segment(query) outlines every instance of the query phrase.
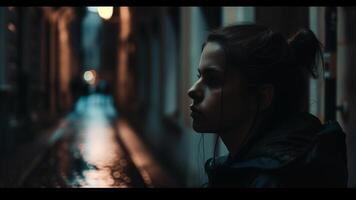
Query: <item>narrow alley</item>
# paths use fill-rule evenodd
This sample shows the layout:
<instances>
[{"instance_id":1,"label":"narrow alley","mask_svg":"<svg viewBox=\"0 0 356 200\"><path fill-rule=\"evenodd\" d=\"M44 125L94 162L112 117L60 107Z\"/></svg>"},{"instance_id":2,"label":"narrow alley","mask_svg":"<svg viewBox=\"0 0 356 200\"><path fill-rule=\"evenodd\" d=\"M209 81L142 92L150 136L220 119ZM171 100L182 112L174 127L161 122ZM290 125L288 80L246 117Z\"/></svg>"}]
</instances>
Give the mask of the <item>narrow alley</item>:
<instances>
[{"instance_id":1,"label":"narrow alley","mask_svg":"<svg viewBox=\"0 0 356 200\"><path fill-rule=\"evenodd\" d=\"M226 6L215 7L197 6L193 7L87 6L70 7L66 6L21 7L5 6L0 8L0 187L7 188L122 188L205 187L209 180L206 164L210 158L229 156L231 152L220 136L225 121L237 126L246 118L239 115L240 110L232 106L239 100L223 104L224 95L233 95L232 89L222 95L225 82L225 66L205 78L202 68L217 64L202 65L204 45L217 28L248 24L268 27L281 37L293 56L296 50L290 49L289 39L302 28L309 29L324 48L320 56L324 61L319 77L303 77L303 84L292 84L297 88L302 88L303 109L324 123L337 120L345 133L347 148L348 186L356 187L356 104L354 55L356 44L354 39L356 14L355 8L315 6L295 7ZM285 74L285 67L257 76L256 81L266 78L291 81L297 73ZM203 129L199 132L194 127L196 113L207 119L206 113L214 116L205 124L217 127ZM269 50L260 50L267 54L245 59L255 63L260 59L280 55ZM285 93L296 91L283 82L281 86L287 86L278 95L296 100ZM227 115L238 119L223 120L223 109L235 114ZM259 46L271 45L276 49L272 40ZM301 60L291 56L290 63ZM253 55L260 47L245 54ZM259 103L245 101L252 104L259 109ZM234 63L237 70L245 66ZM231 80L238 80L231 71ZM271 93L270 103L276 101ZM237 41L230 44L241 44L246 42ZM245 49L231 52L240 52L244 55ZM195 93L190 92L192 88L198 88ZM231 139L238 144L243 142ZM239 55L230 57L240 59ZM250 108L244 105L240 108Z\"/></svg>"}]
</instances>

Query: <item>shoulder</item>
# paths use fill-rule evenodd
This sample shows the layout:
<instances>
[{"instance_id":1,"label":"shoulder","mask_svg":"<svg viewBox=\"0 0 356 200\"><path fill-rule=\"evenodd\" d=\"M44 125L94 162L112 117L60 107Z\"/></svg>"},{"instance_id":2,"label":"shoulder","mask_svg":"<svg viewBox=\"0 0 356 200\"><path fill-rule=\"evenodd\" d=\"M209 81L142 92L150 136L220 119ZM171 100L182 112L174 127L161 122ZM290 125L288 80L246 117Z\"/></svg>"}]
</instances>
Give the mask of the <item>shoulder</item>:
<instances>
[{"instance_id":1,"label":"shoulder","mask_svg":"<svg viewBox=\"0 0 356 200\"><path fill-rule=\"evenodd\" d=\"M317 180L316 184L329 187L345 187L347 183L347 154L346 147L345 134L339 124L335 121L324 124L322 130L318 134L318 138L315 143L312 149L309 151L307 153L303 160L305 168L310 169L310 174L309 175L313 177Z\"/></svg>"},{"instance_id":2,"label":"shoulder","mask_svg":"<svg viewBox=\"0 0 356 200\"><path fill-rule=\"evenodd\" d=\"M346 187L347 183L347 156L346 149L345 134L339 124L336 121L323 124L322 128L316 134L315 139L310 142L309 147L302 151L292 160L283 167L278 170L278 176L271 176L288 187Z\"/></svg>"},{"instance_id":3,"label":"shoulder","mask_svg":"<svg viewBox=\"0 0 356 200\"><path fill-rule=\"evenodd\" d=\"M257 188L282 187L345 187L347 182L347 171L346 152L345 135L341 128L337 122L329 123L322 125L315 119L307 116L312 121L309 126L305 126L305 120L300 120L296 125L292 124L275 131L275 133L255 143L249 149L243 159L235 160L232 162L227 162L227 157L216 158L215 162L211 159L207 161L205 167L211 186L218 186L248 187Z\"/></svg>"}]
</instances>

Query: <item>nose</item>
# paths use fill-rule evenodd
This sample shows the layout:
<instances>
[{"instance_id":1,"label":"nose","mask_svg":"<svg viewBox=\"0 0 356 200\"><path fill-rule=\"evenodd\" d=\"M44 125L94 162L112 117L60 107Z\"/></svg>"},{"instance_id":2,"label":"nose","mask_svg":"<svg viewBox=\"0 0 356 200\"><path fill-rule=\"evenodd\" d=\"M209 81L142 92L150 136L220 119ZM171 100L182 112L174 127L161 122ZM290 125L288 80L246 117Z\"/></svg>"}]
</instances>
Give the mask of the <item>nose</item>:
<instances>
[{"instance_id":1,"label":"nose","mask_svg":"<svg viewBox=\"0 0 356 200\"><path fill-rule=\"evenodd\" d=\"M190 98L192 98L195 104L200 102L202 101L204 97L204 93L202 89L198 87L200 86L199 85L197 81L188 91L188 93L187 93Z\"/></svg>"}]
</instances>

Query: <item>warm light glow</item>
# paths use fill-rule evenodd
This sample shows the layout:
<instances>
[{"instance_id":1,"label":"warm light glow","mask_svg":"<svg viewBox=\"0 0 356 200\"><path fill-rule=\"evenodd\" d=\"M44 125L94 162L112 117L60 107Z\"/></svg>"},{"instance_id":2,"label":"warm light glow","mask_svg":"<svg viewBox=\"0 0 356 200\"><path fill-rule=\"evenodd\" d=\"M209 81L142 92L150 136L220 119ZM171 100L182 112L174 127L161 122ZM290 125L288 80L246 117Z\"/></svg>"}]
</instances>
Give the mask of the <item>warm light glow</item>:
<instances>
[{"instance_id":1,"label":"warm light glow","mask_svg":"<svg viewBox=\"0 0 356 200\"><path fill-rule=\"evenodd\" d=\"M126 103L126 99L129 94L129 90L128 89L130 86L130 81L128 77L130 76L128 69L128 61L129 57L128 53L130 49L129 50L129 45L130 45L127 41L130 34L131 28L130 23L131 25L130 12L129 7L120 7L119 13L120 19L120 31L119 36L122 43L122 45L120 45L118 59L118 69L119 67L118 74L118 84L121 88L120 91L118 95L119 101L124 104Z\"/></svg>"},{"instance_id":2,"label":"warm light glow","mask_svg":"<svg viewBox=\"0 0 356 200\"><path fill-rule=\"evenodd\" d=\"M120 15L121 27L120 37L122 40L126 40L128 37L129 36L131 27L130 26L130 12L128 7L120 7Z\"/></svg>"},{"instance_id":3,"label":"warm light glow","mask_svg":"<svg viewBox=\"0 0 356 200\"><path fill-rule=\"evenodd\" d=\"M58 45L60 54L58 54L58 63L59 65L58 72L60 83L60 92L61 90L63 95L62 95L60 100L58 101L63 102L63 105L69 105L71 100L70 99L69 89L70 81L71 68L70 68L72 60L74 59L72 56L72 49L70 45L69 36L68 20L65 19L67 18L58 18L57 23L58 33L57 37L59 38Z\"/></svg>"},{"instance_id":4,"label":"warm light glow","mask_svg":"<svg viewBox=\"0 0 356 200\"><path fill-rule=\"evenodd\" d=\"M147 166L156 166L158 165L154 163L154 159L148 154L147 153L148 151L145 146L140 140L135 132L132 128L127 122L126 120L119 119L117 124L117 128L118 132L117 133L122 140L127 142L128 140L130 145L126 145L128 151L131 156L132 160L142 176L147 187L153 187L151 178L147 171Z\"/></svg>"},{"instance_id":5,"label":"warm light glow","mask_svg":"<svg viewBox=\"0 0 356 200\"><path fill-rule=\"evenodd\" d=\"M97 8L99 16L104 19L107 20L111 18L113 14L113 7L99 7Z\"/></svg>"},{"instance_id":6,"label":"warm light glow","mask_svg":"<svg viewBox=\"0 0 356 200\"><path fill-rule=\"evenodd\" d=\"M95 82L96 76L96 72L93 70L89 70L91 71L86 71L83 76L84 80L90 84L94 84Z\"/></svg>"},{"instance_id":7,"label":"warm light glow","mask_svg":"<svg viewBox=\"0 0 356 200\"><path fill-rule=\"evenodd\" d=\"M15 32L16 30L16 28L14 24L13 23L9 23L8 26L8 30L12 31L10 32Z\"/></svg>"},{"instance_id":8,"label":"warm light glow","mask_svg":"<svg viewBox=\"0 0 356 200\"><path fill-rule=\"evenodd\" d=\"M120 12L121 20L125 21L129 21L130 20L130 16L129 9L128 7L120 7Z\"/></svg>"}]
</instances>

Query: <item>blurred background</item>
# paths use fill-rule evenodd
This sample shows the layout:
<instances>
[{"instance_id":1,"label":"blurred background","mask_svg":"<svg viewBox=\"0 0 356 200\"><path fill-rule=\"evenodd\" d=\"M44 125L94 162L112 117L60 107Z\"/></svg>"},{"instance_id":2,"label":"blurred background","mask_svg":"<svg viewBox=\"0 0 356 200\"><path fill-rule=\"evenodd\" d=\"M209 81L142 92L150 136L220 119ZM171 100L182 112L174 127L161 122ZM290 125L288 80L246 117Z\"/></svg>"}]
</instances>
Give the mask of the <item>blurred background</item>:
<instances>
[{"instance_id":1,"label":"blurred background","mask_svg":"<svg viewBox=\"0 0 356 200\"><path fill-rule=\"evenodd\" d=\"M356 29L354 23L356 19L356 9L340 7L0 7L0 187L199 187L207 181L204 171L204 162L213 155L215 135L199 135L192 130L189 109L190 100L185 93L196 80L196 72L200 56L202 43L210 30L226 25L242 22L254 22L268 26L288 37L302 27L310 27L325 46L324 58L326 62L324 76L318 79L310 79L309 96L309 111L318 117L321 121L338 120L346 132L349 163L349 186L356 187L356 68L351 66L356 62ZM225 146L220 141L218 154L227 154Z\"/></svg>"}]
</instances>

